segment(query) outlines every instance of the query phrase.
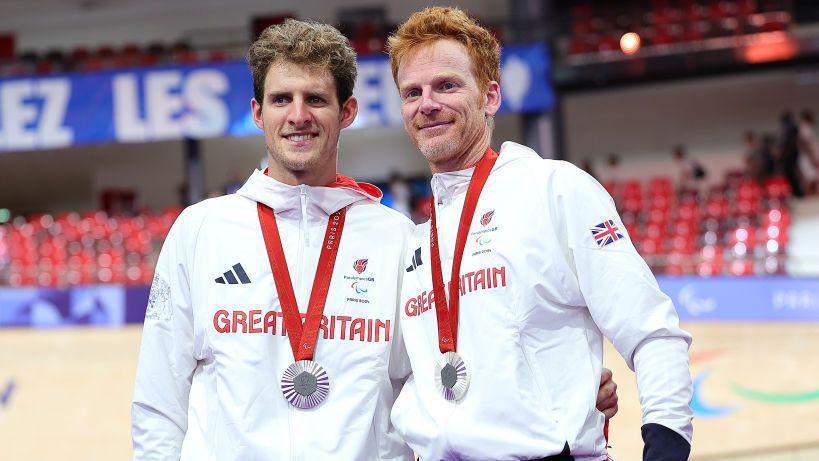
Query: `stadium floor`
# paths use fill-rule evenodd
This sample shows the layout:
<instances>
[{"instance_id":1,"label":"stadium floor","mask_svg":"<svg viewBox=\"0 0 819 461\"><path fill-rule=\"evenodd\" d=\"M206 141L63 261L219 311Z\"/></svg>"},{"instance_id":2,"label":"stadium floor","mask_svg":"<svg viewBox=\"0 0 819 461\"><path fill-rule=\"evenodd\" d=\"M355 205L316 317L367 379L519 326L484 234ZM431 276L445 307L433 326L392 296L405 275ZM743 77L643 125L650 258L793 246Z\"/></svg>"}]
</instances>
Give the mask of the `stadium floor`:
<instances>
[{"instance_id":1,"label":"stadium floor","mask_svg":"<svg viewBox=\"0 0 819 461\"><path fill-rule=\"evenodd\" d=\"M42 330L28 329L3 329L0 339L0 391L5 397L5 405L0 408L0 441L5 459L91 459L124 460L131 458L129 426L130 403L141 327ZM696 413L693 461L740 460L770 461L819 459L819 438L815 424L819 408L819 325L786 323L689 323L684 325L695 337L691 352L691 367L696 387L694 406ZM620 412L611 425L611 454L619 461L641 459L642 445L639 434L640 414L634 377L611 346L606 345L606 365L614 370L620 397Z\"/></svg>"}]
</instances>

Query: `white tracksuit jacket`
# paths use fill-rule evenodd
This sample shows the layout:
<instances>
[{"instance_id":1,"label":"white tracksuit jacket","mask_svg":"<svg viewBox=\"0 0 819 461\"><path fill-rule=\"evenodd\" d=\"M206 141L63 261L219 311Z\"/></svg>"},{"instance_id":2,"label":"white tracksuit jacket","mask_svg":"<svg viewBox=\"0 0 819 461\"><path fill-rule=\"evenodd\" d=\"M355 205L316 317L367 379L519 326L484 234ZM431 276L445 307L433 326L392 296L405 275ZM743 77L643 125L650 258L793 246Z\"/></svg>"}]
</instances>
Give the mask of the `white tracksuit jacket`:
<instances>
[{"instance_id":1,"label":"white tracksuit jacket","mask_svg":"<svg viewBox=\"0 0 819 461\"><path fill-rule=\"evenodd\" d=\"M257 171L236 194L208 200L187 208L173 226L161 251L146 316L132 408L132 430L135 460L277 460L412 460L412 454L394 433L388 420L394 397L393 378L406 378L406 360L397 324L397 305L406 244L413 225L404 216L379 204L380 192L376 188L287 186ZM314 358L330 374L331 393L319 407L305 411L292 408L281 395L280 380L282 373L294 360L289 341L283 333L284 324L258 218L256 200L274 208L299 309L305 314L329 214L344 206L349 206ZM355 261L367 259L366 267L359 274Z\"/></svg>"},{"instance_id":2,"label":"white tracksuit jacket","mask_svg":"<svg viewBox=\"0 0 819 461\"><path fill-rule=\"evenodd\" d=\"M576 460L606 460L603 431L604 415L594 408L602 369L603 335L610 339L629 366L636 371L644 423L657 423L675 431L690 443L692 432L690 402L692 391L687 352L692 337L680 328L672 301L659 290L656 281L629 239L609 195L593 178L567 162L541 159L533 150L507 141L481 194L466 245L462 265L458 351L471 371L471 385L464 398L456 404L442 399L434 385L435 364L440 354L432 289L429 249L429 222L417 228L420 259L411 249L402 289L402 329L413 372L393 407L392 420L400 434L425 461L534 459L560 453L567 441ZM432 179L445 284L449 279L459 218L473 169L434 175ZM624 238L600 248L595 241L590 228L611 218Z\"/></svg>"}]
</instances>

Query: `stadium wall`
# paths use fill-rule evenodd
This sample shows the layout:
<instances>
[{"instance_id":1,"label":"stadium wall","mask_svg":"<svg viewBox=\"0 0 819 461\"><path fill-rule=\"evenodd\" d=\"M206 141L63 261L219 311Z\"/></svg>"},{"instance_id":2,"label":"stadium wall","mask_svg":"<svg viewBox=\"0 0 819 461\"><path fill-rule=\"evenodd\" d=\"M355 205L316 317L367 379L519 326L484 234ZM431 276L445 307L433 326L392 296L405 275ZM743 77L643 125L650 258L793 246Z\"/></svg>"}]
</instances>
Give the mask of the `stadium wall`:
<instances>
[{"instance_id":1,"label":"stadium wall","mask_svg":"<svg viewBox=\"0 0 819 461\"><path fill-rule=\"evenodd\" d=\"M185 180L184 147L181 140L135 144L115 144L91 145L65 149L16 153L0 153L0 171L15 172L0 180L0 196L5 197L3 206L18 213L82 211L99 207L99 193L107 188L130 189L137 191L137 203L156 211L179 202L178 190ZM427 164L400 127L344 129L340 140L339 169L342 173L364 180L387 180L392 170L410 176L429 174ZM266 155L263 137L259 136L205 139L200 142L206 192L218 193L226 183L245 180ZM496 118L496 149L505 140L522 142L520 115L506 114Z\"/></svg>"},{"instance_id":2,"label":"stadium wall","mask_svg":"<svg viewBox=\"0 0 819 461\"><path fill-rule=\"evenodd\" d=\"M331 22L336 22L336 14L340 9L370 7L379 4L370 1L354 0L334 1L329 9L326 0L304 0L297 2L274 2L259 0L241 0L231 2L228 8L223 0L179 0L172 2L151 1L137 2L32 2L14 0L4 2L3 13L0 17L0 30L15 32L19 50L46 51L53 48L63 49L78 46L96 47L104 43L120 46L126 43L146 44L157 41L170 43L187 38L195 42L213 42L242 43L249 38L250 17L292 13L299 17ZM506 18L508 3L486 0L456 0L446 4L460 6L482 17L497 20ZM430 5L423 0L405 0L383 4L389 21L397 23L404 20L413 12Z\"/></svg>"},{"instance_id":3,"label":"stadium wall","mask_svg":"<svg viewBox=\"0 0 819 461\"><path fill-rule=\"evenodd\" d=\"M660 174L677 175L671 161L671 148L677 144L687 145L689 156L700 160L709 170L709 181L720 180L724 171L743 167L742 155L743 149L742 136L745 131L752 130L759 133L779 133L779 116L785 110L799 111L805 109L819 110L819 73L784 70L761 73L647 85L631 88L619 88L568 95L564 99L567 156L574 162L589 157L603 177L608 153L619 153L621 160L621 179L642 178Z\"/></svg>"}]
</instances>

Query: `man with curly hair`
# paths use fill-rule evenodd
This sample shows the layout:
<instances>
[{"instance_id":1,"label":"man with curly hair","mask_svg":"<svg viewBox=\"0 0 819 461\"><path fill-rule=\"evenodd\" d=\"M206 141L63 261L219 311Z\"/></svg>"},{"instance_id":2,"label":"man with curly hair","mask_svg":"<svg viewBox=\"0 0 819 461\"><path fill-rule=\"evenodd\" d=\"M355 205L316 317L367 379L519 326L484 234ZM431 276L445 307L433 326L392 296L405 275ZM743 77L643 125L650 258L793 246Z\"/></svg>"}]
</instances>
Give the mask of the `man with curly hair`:
<instances>
[{"instance_id":1,"label":"man with curly hair","mask_svg":"<svg viewBox=\"0 0 819 461\"><path fill-rule=\"evenodd\" d=\"M380 204L381 190L336 172L339 133L354 121L358 104L352 94L356 76L356 55L343 35L329 25L291 20L265 30L251 46L247 55L254 81L251 107L256 125L263 131L268 155L268 170L254 172L237 193L204 201L185 209L171 230L160 254L145 322L132 409L132 429L135 460L314 460L321 459L409 461L413 454L390 427L389 416L395 389L404 378L403 345L397 325L397 299L411 222L401 214Z\"/></svg>"}]
</instances>

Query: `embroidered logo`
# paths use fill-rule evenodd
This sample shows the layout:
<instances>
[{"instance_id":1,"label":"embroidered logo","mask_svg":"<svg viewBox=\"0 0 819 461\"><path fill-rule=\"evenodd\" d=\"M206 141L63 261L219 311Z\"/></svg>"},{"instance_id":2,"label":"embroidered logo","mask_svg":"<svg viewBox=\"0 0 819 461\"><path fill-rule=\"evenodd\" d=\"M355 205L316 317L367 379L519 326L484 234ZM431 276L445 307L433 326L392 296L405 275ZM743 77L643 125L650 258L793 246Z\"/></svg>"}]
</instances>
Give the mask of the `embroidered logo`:
<instances>
[{"instance_id":1,"label":"embroidered logo","mask_svg":"<svg viewBox=\"0 0 819 461\"><path fill-rule=\"evenodd\" d=\"M172 319L171 289L168 283L158 275L155 274L150 290L148 304L146 311L145 318L150 319L168 321Z\"/></svg>"},{"instance_id":2,"label":"embroidered logo","mask_svg":"<svg viewBox=\"0 0 819 461\"><path fill-rule=\"evenodd\" d=\"M422 251L420 247L415 250L411 265L406 268L406 272L411 272L416 269L422 264L421 255Z\"/></svg>"},{"instance_id":3,"label":"embroidered logo","mask_svg":"<svg viewBox=\"0 0 819 461\"><path fill-rule=\"evenodd\" d=\"M496 210L490 210L482 215L480 222L483 227L487 226L491 221L494 215L495 211Z\"/></svg>"},{"instance_id":4,"label":"embroidered logo","mask_svg":"<svg viewBox=\"0 0 819 461\"><path fill-rule=\"evenodd\" d=\"M591 228L591 233L599 247L601 248L623 238L623 235L619 233L619 228L614 224L613 220L607 220Z\"/></svg>"},{"instance_id":5,"label":"embroidered logo","mask_svg":"<svg viewBox=\"0 0 819 461\"><path fill-rule=\"evenodd\" d=\"M354 262L353 267L358 274L359 274L363 273L366 269L368 263L368 259L359 259Z\"/></svg>"},{"instance_id":6,"label":"embroidered logo","mask_svg":"<svg viewBox=\"0 0 819 461\"><path fill-rule=\"evenodd\" d=\"M231 269L223 273L223 276L216 278L214 282L221 284L225 284L225 283L234 285L239 283L243 284L247 284L252 283L240 263L236 263L238 264L233 265Z\"/></svg>"},{"instance_id":7,"label":"embroidered logo","mask_svg":"<svg viewBox=\"0 0 819 461\"><path fill-rule=\"evenodd\" d=\"M479 235L475 240L476 244L480 246L483 246L488 244L492 242L492 241L488 236L484 235Z\"/></svg>"},{"instance_id":8,"label":"embroidered logo","mask_svg":"<svg viewBox=\"0 0 819 461\"><path fill-rule=\"evenodd\" d=\"M366 293L369 291L368 290L363 283L359 282L353 282L351 286L355 292L357 294L361 294Z\"/></svg>"}]
</instances>

